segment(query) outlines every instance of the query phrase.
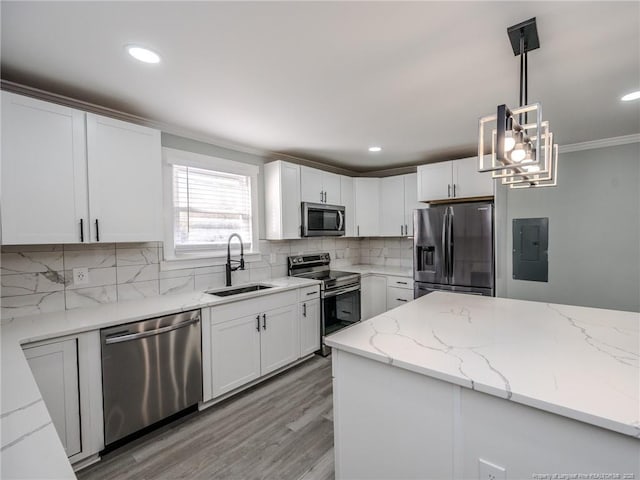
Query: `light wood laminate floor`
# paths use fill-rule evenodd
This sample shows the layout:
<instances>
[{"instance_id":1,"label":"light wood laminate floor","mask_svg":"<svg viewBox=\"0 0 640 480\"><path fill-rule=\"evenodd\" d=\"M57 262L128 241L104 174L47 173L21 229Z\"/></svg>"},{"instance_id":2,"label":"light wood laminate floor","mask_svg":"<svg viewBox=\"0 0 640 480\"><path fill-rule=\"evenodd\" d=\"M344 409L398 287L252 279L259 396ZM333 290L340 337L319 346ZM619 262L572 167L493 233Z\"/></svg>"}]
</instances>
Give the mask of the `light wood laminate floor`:
<instances>
[{"instance_id":1,"label":"light wood laminate floor","mask_svg":"<svg viewBox=\"0 0 640 480\"><path fill-rule=\"evenodd\" d=\"M316 357L251 389L201 412L194 413L128 444L104 456L100 462L79 472L77 477L82 480L115 479L121 480L186 479L224 479L323 480L334 479L331 363L330 358Z\"/></svg>"}]
</instances>

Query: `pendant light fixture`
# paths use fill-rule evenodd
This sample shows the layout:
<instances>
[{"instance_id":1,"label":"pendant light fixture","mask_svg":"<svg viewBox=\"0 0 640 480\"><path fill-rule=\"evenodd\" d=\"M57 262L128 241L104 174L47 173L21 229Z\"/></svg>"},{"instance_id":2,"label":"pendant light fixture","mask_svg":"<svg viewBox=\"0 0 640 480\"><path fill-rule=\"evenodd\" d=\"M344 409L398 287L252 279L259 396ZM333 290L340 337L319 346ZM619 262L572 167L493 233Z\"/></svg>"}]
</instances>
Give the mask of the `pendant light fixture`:
<instances>
[{"instance_id":1,"label":"pendant light fixture","mask_svg":"<svg viewBox=\"0 0 640 480\"><path fill-rule=\"evenodd\" d=\"M504 104L498 106L496 114L483 117L479 120L478 167L479 172L491 172L493 177L511 188L525 188L553 186L557 185L558 145L553 143L553 135L548 122L542 120L542 108L540 103L528 104L528 71L527 52L539 48L539 41L535 17L506 29L515 55L520 57L520 87L519 108L511 109ZM491 155L484 155L490 146Z\"/></svg>"}]
</instances>

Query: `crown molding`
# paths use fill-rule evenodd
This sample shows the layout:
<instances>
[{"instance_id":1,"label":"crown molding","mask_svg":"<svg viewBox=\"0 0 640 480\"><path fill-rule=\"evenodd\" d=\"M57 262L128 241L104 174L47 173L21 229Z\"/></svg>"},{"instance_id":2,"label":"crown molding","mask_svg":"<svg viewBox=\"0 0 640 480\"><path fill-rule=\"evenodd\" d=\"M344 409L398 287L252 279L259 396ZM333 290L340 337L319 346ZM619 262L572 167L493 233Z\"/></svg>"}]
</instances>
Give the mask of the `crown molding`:
<instances>
[{"instance_id":1,"label":"crown molding","mask_svg":"<svg viewBox=\"0 0 640 480\"><path fill-rule=\"evenodd\" d=\"M634 143L640 143L640 133L638 134L634 134L622 136L608 138L591 141L559 146L559 153L567 153L616 146Z\"/></svg>"},{"instance_id":2,"label":"crown molding","mask_svg":"<svg viewBox=\"0 0 640 480\"><path fill-rule=\"evenodd\" d=\"M50 92L3 79L0 83L0 89L69 107L80 109L87 112L106 116L120 120L141 125L160 130L164 133L170 134L228 149L265 158L272 156L272 152L230 142L211 136L200 134L173 124L157 121L84 101Z\"/></svg>"}]
</instances>

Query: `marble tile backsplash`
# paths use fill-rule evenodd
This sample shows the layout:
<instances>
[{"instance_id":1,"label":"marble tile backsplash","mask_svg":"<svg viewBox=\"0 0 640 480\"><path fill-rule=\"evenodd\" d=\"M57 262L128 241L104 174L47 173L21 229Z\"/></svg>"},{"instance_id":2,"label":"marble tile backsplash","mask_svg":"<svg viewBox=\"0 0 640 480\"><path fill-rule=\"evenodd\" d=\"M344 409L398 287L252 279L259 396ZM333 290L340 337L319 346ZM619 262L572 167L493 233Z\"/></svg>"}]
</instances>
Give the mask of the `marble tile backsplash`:
<instances>
[{"instance_id":1,"label":"marble tile backsplash","mask_svg":"<svg viewBox=\"0 0 640 480\"><path fill-rule=\"evenodd\" d=\"M154 296L223 287L225 283L224 265L220 265L173 270L162 270L160 263L163 257L161 242L131 243L76 245L27 245L2 247L0 272L1 318L6 319L34 314L60 311L107 303L120 302ZM401 265L406 241L399 239L374 239L312 238L288 241L260 241L261 260L246 263L246 270L232 273L233 284L266 280L287 275L287 256L296 254L326 252L331 254L333 268L360 263ZM88 268L90 282L85 285L73 285L73 268Z\"/></svg>"}]
</instances>

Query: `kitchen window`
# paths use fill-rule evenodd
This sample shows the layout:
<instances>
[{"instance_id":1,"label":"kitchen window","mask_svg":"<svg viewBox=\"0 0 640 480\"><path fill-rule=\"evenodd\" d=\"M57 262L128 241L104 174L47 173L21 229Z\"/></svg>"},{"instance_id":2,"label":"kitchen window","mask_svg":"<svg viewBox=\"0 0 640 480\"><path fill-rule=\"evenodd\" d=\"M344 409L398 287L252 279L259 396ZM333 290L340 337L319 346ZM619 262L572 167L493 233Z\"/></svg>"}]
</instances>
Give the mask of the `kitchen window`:
<instances>
[{"instance_id":1,"label":"kitchen window","mask_svg":"<svg viewBox=\"0 0 640 480\"><path fill-rule=\"evenodd\" d=\"M165 260L183 260L204 259L214 257L226 257L227 242L231 233L237 233L242 237L245 251L257 253L257 184L258 166L189 152L163 148L165 163ZM223 262L211 261L207 264L218 264ZM235 241L233 247L237 248Z\"/></svg>"}]
</instances>

